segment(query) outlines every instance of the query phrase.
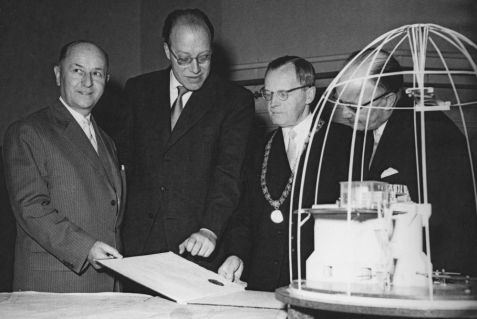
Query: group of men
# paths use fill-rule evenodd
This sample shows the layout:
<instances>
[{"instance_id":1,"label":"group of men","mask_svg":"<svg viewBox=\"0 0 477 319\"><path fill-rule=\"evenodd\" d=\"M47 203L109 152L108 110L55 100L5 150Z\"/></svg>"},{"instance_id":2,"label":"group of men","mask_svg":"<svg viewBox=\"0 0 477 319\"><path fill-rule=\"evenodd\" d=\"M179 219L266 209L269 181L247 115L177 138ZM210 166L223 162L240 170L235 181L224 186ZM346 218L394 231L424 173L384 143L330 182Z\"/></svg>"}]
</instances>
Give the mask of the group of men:
<instances>
[{"instance_id":1,"label":"group of men","mask_svg":"<svg viewBox=\"0 0 477 319\"><path fill-rule=\"evenodd\" d=\"M356 63L353 71L343 75L352 84L336 89L335 98L341 105L341 120L349 124L328 123L331 119L313 118L311 110L316 93L313 65L300 57L286 56L273 60L267 67L264 86L260 92L266 101L272 122L277 128L261 140L253 136L254 100L250 92L210 72L214 29L207 16L198 9L175 10L166 18L163 29L164 49L171 68L138 76L127 81L124 91L125 111L115 142L97 125L91 113L101 96L109 77L108 54L91 41L75 41L63 46L54 72L61 96L56 103L12 124L5 133L3 154L8 191L18 227L15 251L14 290L29 290L63 292L87 292L120 290L120 286L112 273L101 267L97 260L174 251L234 281L246 280L249 289L271 291L290 282L288 255L288 210L297 207L296 198L291 199L293 177L300 179L304 164L304 151L310 150L310 163L304 183L303 206L314 204L318 160L322 158L318 203L333 203L339 198L339 182L348 179L352 125L369 132L377 147L367 151L365 179L381 180L408 186L413 201L418 201L413 131L408 121L413 112L395 110L408 102L402 91L402 79L363 80L359 75L370 63ZM434 112L425 120L432 123L425 131L429 141L429 201L434 205L430 228L435 266L472 274L477 263L477 219L469 165L464 139L454 124L442 113ZM307 221L301 234L302 259L313 251L313 221ZM399 64L383 50L373 64L375 75L388 66L399 68ZM351 105L365 101L381 107L355 111ZM146 291L144 287L125 281L125 291ZM382 176L383 171L391 167L397 172L391 176ZM129 191L125 195L126 178Z\"/></svg>"}]
</instances>

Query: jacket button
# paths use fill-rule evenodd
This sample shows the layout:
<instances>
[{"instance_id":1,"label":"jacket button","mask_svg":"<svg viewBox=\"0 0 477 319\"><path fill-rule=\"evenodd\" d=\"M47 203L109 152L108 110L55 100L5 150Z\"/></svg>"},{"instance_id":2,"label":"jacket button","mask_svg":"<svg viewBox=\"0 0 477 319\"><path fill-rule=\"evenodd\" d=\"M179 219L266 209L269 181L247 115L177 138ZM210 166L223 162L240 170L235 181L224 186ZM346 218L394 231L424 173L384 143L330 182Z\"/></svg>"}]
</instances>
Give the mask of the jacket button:
<instances>
[{"instance_id":1,"label":"jacket button","mask_svg":"<svg viewBox=\"0 0 477 319\"><path fill-rule=\"evenodd\" d=\"M154 215L151 211L149 214L148 212L148 217L152 219L154 218Z\"/></svg>"},{"instance_id":2,"label":"jacket button","mask_svg":"<svg viewBox=\"0 0 477 319\"><path fill-rule=\"evenodd\" d=\"M112 206L115 206L116 204L116 200L112 199L114 200L110 200L112 201L110 202Z\"/></svg>"},{"instance_id":3,"label":"jacket button","mask_svg":"<svg viewBox=\"0 0 477 319\"><path fill-rule=\"evenodd\" d=\"M165 192L167 190L166 187L162 186L161 185L160 190L161 192Z\"/></svg>"}]
</instances>

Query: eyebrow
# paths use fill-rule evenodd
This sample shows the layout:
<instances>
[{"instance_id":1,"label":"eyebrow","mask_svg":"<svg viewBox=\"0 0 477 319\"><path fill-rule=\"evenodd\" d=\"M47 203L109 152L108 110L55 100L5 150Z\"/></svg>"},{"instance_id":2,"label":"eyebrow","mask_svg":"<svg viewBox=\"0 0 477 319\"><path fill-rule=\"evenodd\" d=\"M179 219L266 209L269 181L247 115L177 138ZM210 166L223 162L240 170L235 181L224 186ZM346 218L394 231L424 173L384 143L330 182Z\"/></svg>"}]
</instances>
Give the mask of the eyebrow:
<instances>
[{"instance_id":1,"label":"eyebrow","mask_svg":"<svg viewBox=\"0 0 477 319\"><path fill-rule=\"evenodd\" d=\"M211 49L204 51L200 52L197 56L199 56L207 54L211 54L212 52L212 50ZM177 54L182 54L190 56L193 56L188 52L180 51L180 50L174 53Z\"/></svg>"},{"instance_id":2,"label":"eyebrow","mask_svg":"<svg viewBox=\"0 0 477 319\"><path fill-rule=\"evenodd\" d=\"M77 63L73 63L72 66L83 68L87 68L86 67L82 65ZM105 68L103 67L94 67L93 70L103 70L104 72Z\"/></svg>"}]
</instances>

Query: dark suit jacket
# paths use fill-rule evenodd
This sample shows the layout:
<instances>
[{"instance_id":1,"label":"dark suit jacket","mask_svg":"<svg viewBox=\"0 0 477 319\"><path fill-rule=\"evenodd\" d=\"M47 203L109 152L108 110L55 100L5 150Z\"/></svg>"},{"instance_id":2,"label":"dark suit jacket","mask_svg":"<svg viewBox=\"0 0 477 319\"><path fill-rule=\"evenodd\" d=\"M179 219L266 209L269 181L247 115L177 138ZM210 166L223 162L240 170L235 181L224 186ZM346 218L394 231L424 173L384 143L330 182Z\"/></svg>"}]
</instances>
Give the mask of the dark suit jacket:
<instances>
[{"instance_id":1,"label":"dark suit jacket","mask_svg":"<svg viewBox=\"0 0 477 319\"><path fill-rule=\"evenodd\" d=\"M119 209L122 187L115 147L112 141L93 121L99 148L99 157L79 125L65 107L59 101L53 105L37 112L11 125L5 135L3 152L7 187L17 223L17 231L14 273L14 289L62 292L80 292L113 291L114 278L104 271L100 272L88 266L87 259L88 254L95 241L99 240L119 249L119 236L118 229L121 218Z\"/></svg>"},{"instance_id":2,"label":"dark suit jacket","mask_svg":"<svg viewBox=\"0 0 477 319\"><path fill-rule=\"evenodd\" d=\"M425 116L428 190L428 202L432 204L432 215L430 219L430 230L431 256L434 269L462 272L466 274L477 274L477 220L469 158L463 135L451 120L441 112L427 112ZM390 183L407 185L413 202L419 202L414 135L414 121L412 111L395 109L389 119L384 130L369 171L365 175L365 179L382 181ZM384 178L380 177L387 168L394 168L398 173ZM420 167L421 175L421 201L423 203L422 170ZM406 98L402 103L410 105ZM418 140L420 150L420 133ZM420 123L419 115L416 123Z\"/></svg>"},{"instance_id":3,"label":"dark suit jacket","mask_svg":"<svg viewBox=\"0 0 477 319\"><path fill-rule=\"evenodd\" d=\"M125 251L128 256L171 251L177 252L179 244L192 234L202 228L207 228L220 237L232 213L236 208L240 194L240 178L246 146L251 129L254 114L253 99L251 93L211 74L200 90L193 92L184 109L172 133L170 131L170 108L169 85L170 69L134 77L127 81L125 91L130 113L127 117L127 127L120 143L120 151L127 160L129 172L128 202L123 231ZM202 264L210 268L217 266Z\"/></svg>"},{"instance_id":4,"label":"dark suit jacket","mask_svg":"<svg viewBox=\"0 0 477 319\"><path fill-rule=\"evenodd\" d=\"M260 181L262 164L264 159L264 149L270 135L264 143L260 143L254 153L254 161L253 168L247 174L245 194L239 209L235 216L226 236L226 250L227 256L236 255L244 261L244 273L241 279L248 283L247 289L256 290L272 291L279 287L290 284L288 248L290 194L280 208L284 217L284 222L277 224L271 220L270 215L274 209L265 198L262 191ZM318 203L333 203L339 198L339 182L347 179L349 156L349 139L351 129L340 124L331 124L328 140L325 149L318 196ZM291 173L284 145L282 130L278 129L273 141L270 153L266 178L267 185L272 198L278 199L285 187ZM303 207L309 209L314 202L317 172L326 128L326 123L315 135L311 148L304 188ZM314 221L312 216L304 225L301 231L302 278L305 278L305 262L314 249L313 236ZM296 184L293 209L298 208L298 194L305 154L303 152L298 172ZM296 244L295 233L297 219L294 215L292 249L294 274L293 279L297 276Z\"/></svg>"}]
</instances>

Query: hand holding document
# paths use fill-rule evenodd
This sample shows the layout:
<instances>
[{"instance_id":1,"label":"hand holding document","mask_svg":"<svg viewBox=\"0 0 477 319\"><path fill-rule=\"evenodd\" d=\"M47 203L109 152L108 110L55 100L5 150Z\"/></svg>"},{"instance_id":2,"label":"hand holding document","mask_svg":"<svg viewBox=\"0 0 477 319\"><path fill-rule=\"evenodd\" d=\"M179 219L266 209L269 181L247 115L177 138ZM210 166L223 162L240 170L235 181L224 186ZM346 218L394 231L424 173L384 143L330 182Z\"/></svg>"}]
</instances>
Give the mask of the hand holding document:
<instances>
[{"instance_id":1,"label":"hand holding document","mask_svg":"<svg viewBox=\"0 0 477 319\"><path fill-rule=\"evenodd\" d=\"M105 243L100 241L96 241L90 250L88 256L88 261L95 269L99 269L103 266L97 261L103 259L118 258L122 258L122 256L115 248L110 246Z\"/></svg>"},{"instance_id":2,"label":"hand holding document","mask_svg":"<svg viewBox=\"0 0 477 319\"><path fill-rule=\"evenodd\" d=\"M226 280L219 275L181 257L171 252L164 253L119 259L110 259L98 260L99 263L161 294L174 300L179 303L188 303L193 300L207 297L220 296L237 292L244 291L244 287L240 285Z\"/></svg>"}]
</instances>

